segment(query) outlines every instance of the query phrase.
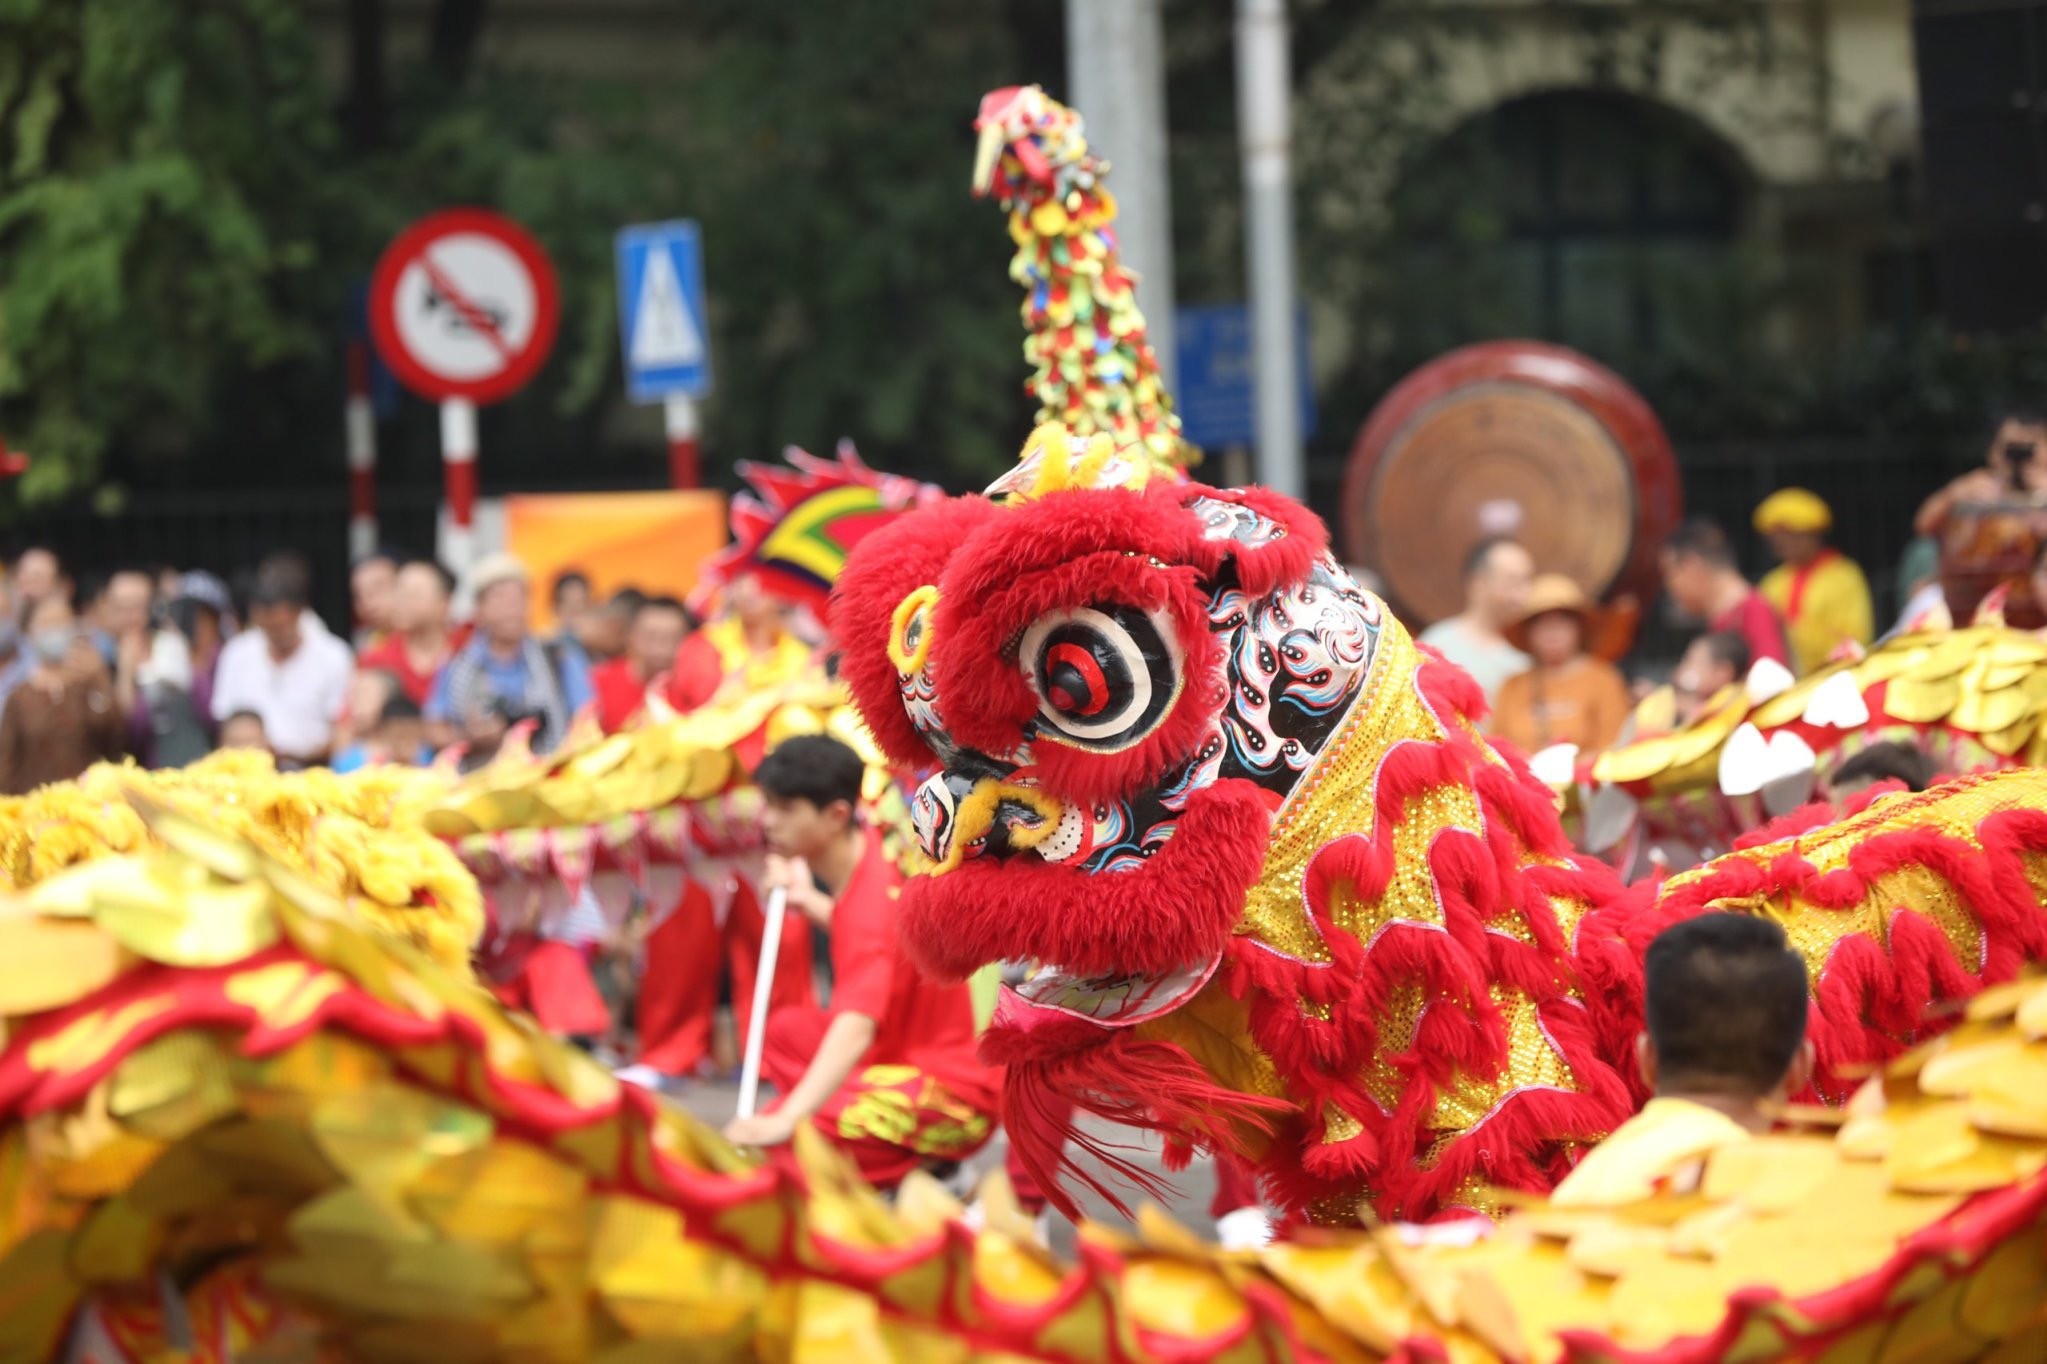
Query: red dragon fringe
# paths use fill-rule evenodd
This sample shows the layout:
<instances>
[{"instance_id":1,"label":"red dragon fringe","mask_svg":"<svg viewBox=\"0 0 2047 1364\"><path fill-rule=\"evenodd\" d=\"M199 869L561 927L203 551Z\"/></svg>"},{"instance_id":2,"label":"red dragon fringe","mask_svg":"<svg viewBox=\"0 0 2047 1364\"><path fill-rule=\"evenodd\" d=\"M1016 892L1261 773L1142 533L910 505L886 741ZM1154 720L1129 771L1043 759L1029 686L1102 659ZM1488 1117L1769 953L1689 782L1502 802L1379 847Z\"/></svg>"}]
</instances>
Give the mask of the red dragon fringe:
<instances>
[{"instance_id":1,"label":"red dragon fringe","mask_svg":"<svg viewBox=\"0 0 2047 1364\"><path fill-rule=\"evenodd\" d=\"M1629 1086L1599 1045L1605 1036L1575 999L1568 940L1554 901L1609 907L1622 890L1607 868L1571 862L1547 794L1522 768L1502 766L1459 718L1483 705L1475 686L1459 671L1430 661L1417 670L1423 697L1446 722L1441 740L1400 740L1383 756L1375 782L1373 831L1339 839L1317 853L1304 889L1330 960L1319 964L1292 960L1240 937L1232 945L1225 984L1250 1004L1250 1029L1303 1111L1256 1166L1269 1196L1294 1215L1368 1197L1381 1215L1418 1220L1457 1210L1459 1194L1477 1183L1545 1189L1567 1168L1576 1146L1610 1131L1632 1110ZM1392 922L1363 944L1330 917L1337 888L1347 882L1367 904L1384 896L1396 869L1395 835L1412 801L1448 784L1471 790L1482 814L1482 831L1447 829L1427 851L1442 922ZM1453 1085L1499 1083L1508 1065L1508 1024L1494 995L1496 985L1512 988L1535 1000L1544 1031L1575 1077L1577 1090L1531 1088L1508 1092L1469 1130L1445 1134L1434 1125L1439 1096ZM1427 1001L1409 1037L1382 1037L1379 1025L1404 997ZM1332 1140L1324 1119L1340 1114L1363 1126L1347 1140ZM1395 1097L1390 1111L1371 1095L1390 1087ZM1377 1065L1379 1079L1368 1088L1367 1068Z\"/></svg>"},{"instance_id":2,"label":"red dragon fringe","mask_svg":"<svg viewBox=\"0 0 2047 1364\"><path fill-rule=\"evenodd\" d=\"M1253 1163L1263 1141L1293 1109L1290 1102L1247 1095L1220 1085L1180 1046L1077 1022L1054 1044L1043 1027L1025 1037L990 1031L983 1042L983 1058L1006 1066L1000 1115L1012 1152L1059 1212L1078 1221L1080 1212L1067 1187L1068 1179L1091 1190L1127 1218L1131 1213L1115 1186L1072 1158L1071 1147L1088 1153L1114 1178L1160 1202L1167 1201L1169 1187L1158 1177L1119 1153L1130 1148L1096 1138L1071 1121L1074 1105L1112 1121L1172 1133L1201 1133L1205 1145Z\"/></svg>"},{"instance_id":3,"label":"red dragon fringe","mask_svg":"<svg viewBox=\"0 0 2047 1364\"><path fill-rule=\"evenodd\" d=\"M2024 859L2047 854L2047 811L2016 809L1991 814L1975 829L1975 843L1934 827L1905 827L1874 833L1850 852L1848 867L1824 873L1791 847L1763 862L1730 856L1697 878L1672 885L1658 903L1634 896L1581 928L1578 965L1600 1025L1603 1050L1631 1044L1643 1023L1639 960L1656 933L1673 923L1733 902L1748 904L1799 899L1804 915L1847 911L1862 906L1881 877L1908 868L1926 868L1952 887L1957 901L1971 912L1982 936L1979 961L1963 962L1936 923L1902 904L1890 909L1882 941L1866 934L1845 935L1818 966L1808 1032L1818 1061L1810 1097L1843 1101L1870 1069L1945 1029L1959 1015L1954 1006L1989 986L2013 979L2026 961L2047 959L2047 916ZM1621 955L1632 959L1633 989L1605 988L1618 974Z\"/></svg>"}]
</instances>

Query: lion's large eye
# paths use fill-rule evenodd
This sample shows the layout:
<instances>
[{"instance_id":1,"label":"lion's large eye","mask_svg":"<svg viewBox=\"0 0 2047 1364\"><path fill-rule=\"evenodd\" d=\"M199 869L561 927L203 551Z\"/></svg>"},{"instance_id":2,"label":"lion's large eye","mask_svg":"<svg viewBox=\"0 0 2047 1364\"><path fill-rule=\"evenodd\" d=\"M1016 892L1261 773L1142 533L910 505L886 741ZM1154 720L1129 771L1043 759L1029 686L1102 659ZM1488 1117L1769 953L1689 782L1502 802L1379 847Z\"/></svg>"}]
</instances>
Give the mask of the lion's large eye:
<instances>
[{"instance_id":1,"label":"lion's large eye","mask_svg":"<svg viewBox=\"0 0 2047 1364\"><path fill-rule=\"evenodd\" d=\"M1093 751L1108 752L1132 746L1153 731L1168 711L1179 689L1183 660L1167 618L1130 607L1112 604L1046 614L1022 636L1018 660L1040 701L1040 733Z\"/></svg>"}]
</instances>

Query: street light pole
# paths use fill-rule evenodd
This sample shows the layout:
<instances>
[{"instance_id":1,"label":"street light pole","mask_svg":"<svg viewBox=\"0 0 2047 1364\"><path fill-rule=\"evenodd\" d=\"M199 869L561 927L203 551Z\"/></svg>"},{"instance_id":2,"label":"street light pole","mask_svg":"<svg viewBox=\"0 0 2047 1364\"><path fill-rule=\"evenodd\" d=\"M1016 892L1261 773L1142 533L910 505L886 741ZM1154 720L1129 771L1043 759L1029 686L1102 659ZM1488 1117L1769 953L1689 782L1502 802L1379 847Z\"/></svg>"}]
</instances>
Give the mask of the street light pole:
<instances>
[{"instance_id":1,"label":"street light pole","mask_svg":"<svg viewBox=\"0 0 2047 1364\"><path fill-rule=\"evenodd\" d=\"M1237 0L1236 61L1254 369L1258 478L1264 484L1300 500L1307 494L1299 419L1299 357L1295 343L1296 285L1290 154L1290 109L1289 30L1284 0Z\"/></svg>"},{"instance_id":2,"label":"street light pole","mask_svg":"<svg viewBox=\"0 0 2047 1364\"><path fill-rule=\"evenodd\" d=\"M1160 0L1066 0L1069 104L1083 115L1090 147L1109 160L1117 206L1116 238L1123 263L1140 277L1140 299L1166 393L1174 393L1177 368L1170 185Z\"/></svg>"}]
</instances>

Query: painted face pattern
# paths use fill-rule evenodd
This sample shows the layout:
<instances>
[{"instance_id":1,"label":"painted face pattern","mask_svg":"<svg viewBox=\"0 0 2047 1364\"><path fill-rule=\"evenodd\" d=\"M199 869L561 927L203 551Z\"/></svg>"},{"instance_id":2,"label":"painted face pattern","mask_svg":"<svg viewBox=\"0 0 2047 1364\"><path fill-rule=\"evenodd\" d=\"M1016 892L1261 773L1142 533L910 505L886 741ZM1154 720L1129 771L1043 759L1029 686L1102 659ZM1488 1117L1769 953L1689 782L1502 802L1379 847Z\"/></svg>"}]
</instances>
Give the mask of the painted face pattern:
<instances>
[{"instance_id":1,"label":"painted face pattern","mask_svg":"<svg viewBox=\"0 0 2047 1364\"><path fill-rule=\"evenodd\" d=\"M1198 751L1157 787L1091 809L1091 852L1078 865L1087 872L1127 872L1139 869L1176 832L1179 815L1192 795L1222 777L1251 779L1284 797L1323 747L1362 690L1381 626L1381 607L1331 560L1324 559L1304 582L1254 600L1233 584L1217 586L1208 605L1212 630L1227 636L1229 700Z\"/></svg>"},{"instance_id":2,"label":"painted face pattern","mask_svg":"<svg viewBox=\"0 0 2047 1364\"><path fill-rule=\"evenodd\" d=\"M1361 690L1381 627L1380 607L1332 561L1324 557L1306 582L1254 600L1232 585L1217 587L1209 606L1212 628L1228 637L1229 700L1218 719L1217 739L1204 746L1201 761L1210 776L1246 777L1284 795L1328 740Z\"/></svg>"}]
</instances>

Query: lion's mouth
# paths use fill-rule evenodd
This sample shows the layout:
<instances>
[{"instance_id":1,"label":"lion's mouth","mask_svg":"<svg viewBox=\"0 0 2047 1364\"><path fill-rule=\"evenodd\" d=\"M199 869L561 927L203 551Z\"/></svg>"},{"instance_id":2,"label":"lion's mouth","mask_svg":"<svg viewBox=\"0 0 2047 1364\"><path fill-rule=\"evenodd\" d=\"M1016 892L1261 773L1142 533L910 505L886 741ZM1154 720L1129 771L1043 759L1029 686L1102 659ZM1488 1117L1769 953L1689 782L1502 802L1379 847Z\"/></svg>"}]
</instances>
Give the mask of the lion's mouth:
<instances>
[{"instance_id":1,"label":"lion's mouth","mask_svg":"<svg viewBox=\"0 0 2047 1364\"><path fill-rule=\"evenodd\" d=\"M1038 965L1015 985L1005 985L998 998L993 1020L997 1025L1028 1030L1047 1014L1082 1019L1107 1027L1128 1027L1165 1014L1181 1006L1206 984L1220 962L1220 953L1201 962L1156 974L1131 973L1079 975L1051 965Z\"/></svg>"},{"instance_id":2,"label":"lion's mouth","mask_svg":"<svg viewBox=\"0 0 2047 1364\"><path fill-rule=\"evenodd\" d=\"M952 871L965 862L993 854L1006 857L1033 854L1046 863L1071 867L1085 861L1098 845L1097 816L1108 813L1050 796L1027 773L1017 772L1002 778L984 777L966 784L954 774L941 774L921 786L912 803L912 815L923 851L933 864L933 875Z\"/></svg>"}]
</instances>

